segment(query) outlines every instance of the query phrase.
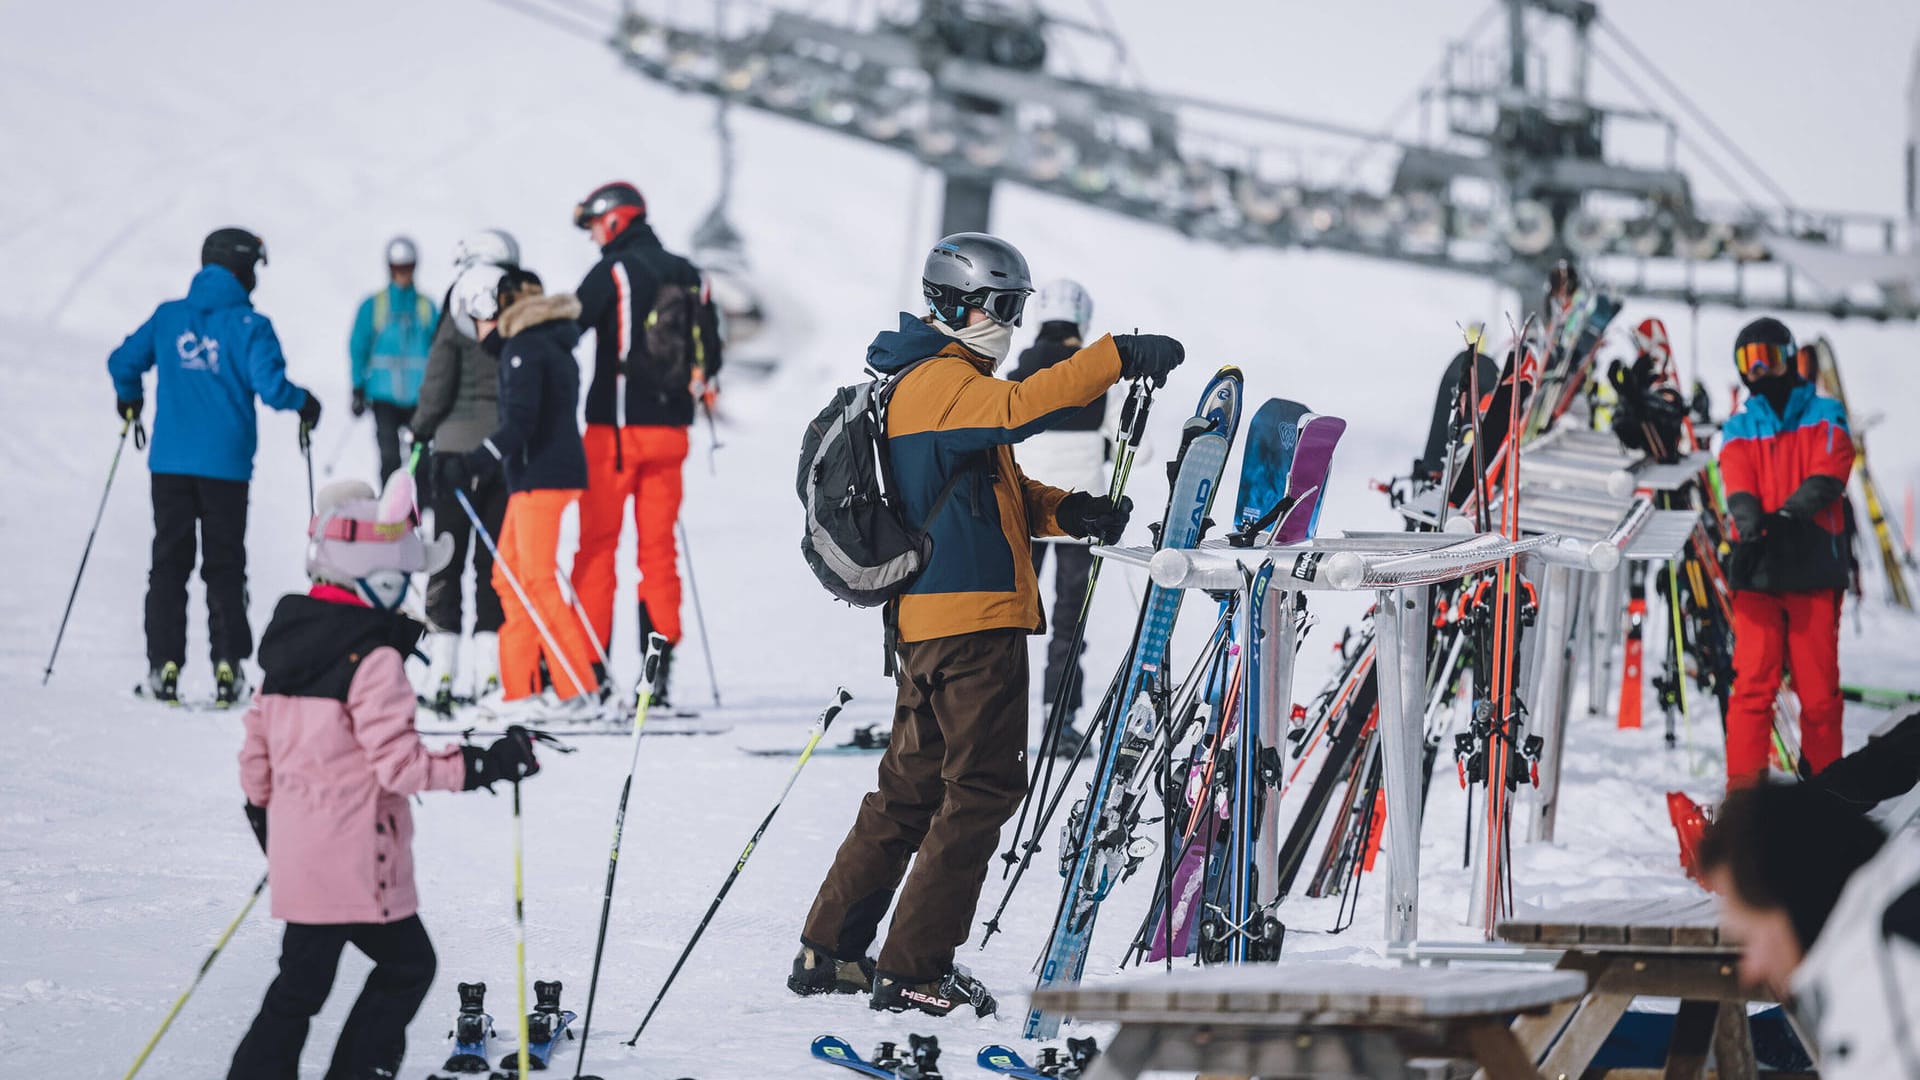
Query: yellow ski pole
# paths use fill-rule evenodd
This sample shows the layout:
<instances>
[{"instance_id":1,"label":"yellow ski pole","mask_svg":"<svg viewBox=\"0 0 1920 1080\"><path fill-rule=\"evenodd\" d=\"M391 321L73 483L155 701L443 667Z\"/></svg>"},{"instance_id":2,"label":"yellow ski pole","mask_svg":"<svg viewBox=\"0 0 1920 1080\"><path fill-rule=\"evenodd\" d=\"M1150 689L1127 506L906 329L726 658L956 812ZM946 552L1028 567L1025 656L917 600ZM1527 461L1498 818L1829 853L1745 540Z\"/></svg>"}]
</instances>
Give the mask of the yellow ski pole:
<instances>
[{"instance_id":1,"label":"yellow ski pole","mask_svg":"<svg viewBox=\"0 0 1920 1080\"><path fill-rule=\"evenodd\" d=\"M198 970L192 982L170 1009L159 1028L145 1045L125 1075L125 1080L131 1080L144 1064L217 958L249 913L268 884L268 876L263 873L240 912L228 925Z\"/></svg>"}]
</instances>

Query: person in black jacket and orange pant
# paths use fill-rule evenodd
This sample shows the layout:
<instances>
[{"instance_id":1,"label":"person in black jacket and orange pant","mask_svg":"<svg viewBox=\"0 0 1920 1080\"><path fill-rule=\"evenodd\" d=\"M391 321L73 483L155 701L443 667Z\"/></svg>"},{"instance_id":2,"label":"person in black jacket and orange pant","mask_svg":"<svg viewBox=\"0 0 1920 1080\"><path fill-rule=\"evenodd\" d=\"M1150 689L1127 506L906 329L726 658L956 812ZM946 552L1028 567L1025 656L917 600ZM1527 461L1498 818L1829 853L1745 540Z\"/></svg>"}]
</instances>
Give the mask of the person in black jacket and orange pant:
<instances>
[{"instance_id":1,"label":"person in black jacket and orange pant","mask_svg":"<svg viewBox=\"0 0 1920 1080\"><path fill-rule=\"evenodd\" d=\"M578 286L581 326L596 331L595 372L587 397L584 443L590 481L580 504L580 542L571 581L606 652L611 653L616 574L615 561L627 500L632 499L639 562L640 641L655 631L668 639L654 703L668 703L672 650L681 637L681 592L675 532L682 495L682 473L697 397L711 410L722 360L719 319L702 273L687 260L665 250L647 222L644 198L631 183L607 183L575 207L575 223L600 246L604 255Z\"/></svg>"},{"instance_id":2,"label":"person in black jacket and orange pant","mask_svg":"<svg viewBox=\"0 0 1920 1080\"><path fill-rule=\"evenodd\" d=\"M485 348L498 349L500 425L453 469L453 481L471 489L501 471L510 493L492 578L506 613L499 637L502 702L495 713L516 719L554 712L539 696L548 683L559 699L559 714L583 718L597 711L608 695L605 670L598 664L588 633L563 594L558 576L557 553L561 517L588 484L586 464L575 416L580 374L571 352L579 337L579 302L569 295L544 296L538 276L527 270L476 266L461 277L457 300L474 320Z\"/></svg>"}]
</instances>

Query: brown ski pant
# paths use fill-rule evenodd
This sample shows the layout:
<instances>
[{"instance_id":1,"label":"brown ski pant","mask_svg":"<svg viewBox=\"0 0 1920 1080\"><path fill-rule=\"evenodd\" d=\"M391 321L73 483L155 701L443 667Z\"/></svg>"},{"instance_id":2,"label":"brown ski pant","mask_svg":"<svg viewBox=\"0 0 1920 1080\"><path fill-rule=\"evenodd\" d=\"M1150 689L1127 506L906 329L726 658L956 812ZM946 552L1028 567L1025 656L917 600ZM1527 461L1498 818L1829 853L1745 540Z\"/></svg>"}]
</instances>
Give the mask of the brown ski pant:
<instances>
[{"instance_id":1,"label":"brown ski pant","mask_svg":"<svg viewBox=\"0 0 1920 1080\"><path fill-rule=\"evenodd\" d=\"M891 741L880 763L877 789L867 794L806 919L803 938L841 960L862 957L877 935L879 923L899 891L888 939L876 962L881 970L916 982L936 978L951 966L956 948L967 939L985 876L998 845L1001 828L1017 808L1026 790L1028 663L1025 630L996 629L901 645L897 700Z\"/></svg>"}]
</instances>

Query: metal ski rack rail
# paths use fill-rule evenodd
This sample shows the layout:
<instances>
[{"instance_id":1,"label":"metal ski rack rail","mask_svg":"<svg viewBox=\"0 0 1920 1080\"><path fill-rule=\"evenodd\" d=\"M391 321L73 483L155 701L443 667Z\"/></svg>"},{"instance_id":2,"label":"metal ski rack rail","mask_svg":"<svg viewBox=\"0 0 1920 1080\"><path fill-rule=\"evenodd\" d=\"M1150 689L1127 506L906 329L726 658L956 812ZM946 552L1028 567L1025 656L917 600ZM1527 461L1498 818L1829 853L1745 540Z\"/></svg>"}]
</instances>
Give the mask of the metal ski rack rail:
<instances>
[{"instance_id":1,"label":"metal ski rack rail","mask_svg":"<svg viewBox=\"0 0 1920 1080\"><path fill-rule=\"evenodd\" d=\"M1295 592L1373 590L1377 595L1376 634L1380 719L1388 822L1414 822L1412 829L1389 825L1386 841L1389 858L1387 928L1390 941L1411 942L1417 934L1422 729L1426 705L1428 586L1487 571L1519 553L1548 565L1600 570L1618 561L1615 547L1543 533L1513 542L1494 534L1386 532L1357 533L1282 546L1237 548L1218 538L1193 549L1154 550L1147 546L1095 548L1104 559L1147 569L1155 583L1165 588L1237 591L1244 597L1255 572L1270 560L1275 568L1269 592L1290 613ZM1263 745L1280 746L1291 711L1295 645L1294 619L1272 618L1266 639L1261 640L1260 735ZM1280 799L1267 799L1257 851L1262 906L1276 900Z\"/></svg>"}]
</instances>

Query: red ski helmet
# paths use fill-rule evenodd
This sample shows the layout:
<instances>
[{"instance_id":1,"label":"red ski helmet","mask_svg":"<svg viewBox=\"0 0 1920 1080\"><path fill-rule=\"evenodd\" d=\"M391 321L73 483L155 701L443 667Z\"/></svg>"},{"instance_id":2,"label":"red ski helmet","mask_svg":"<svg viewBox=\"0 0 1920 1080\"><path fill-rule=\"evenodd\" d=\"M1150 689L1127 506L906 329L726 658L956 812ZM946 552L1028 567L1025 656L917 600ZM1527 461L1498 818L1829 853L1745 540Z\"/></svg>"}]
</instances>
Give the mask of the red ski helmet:
<instances>
[{"instance_id":1,"label":"red ski helmet","mask_svg":"<svg viewBox=\"0 0 1920 1080\"><path fill-rule=\"evenodd\" d=\"M621 181L601 185L575 206L573 218L575 225L582 230L588 230L595 221L612 216L611 234L617 236L635 220L644 220L646 213L645 199L633 184Z\"/></svg>"}]
</instances>

